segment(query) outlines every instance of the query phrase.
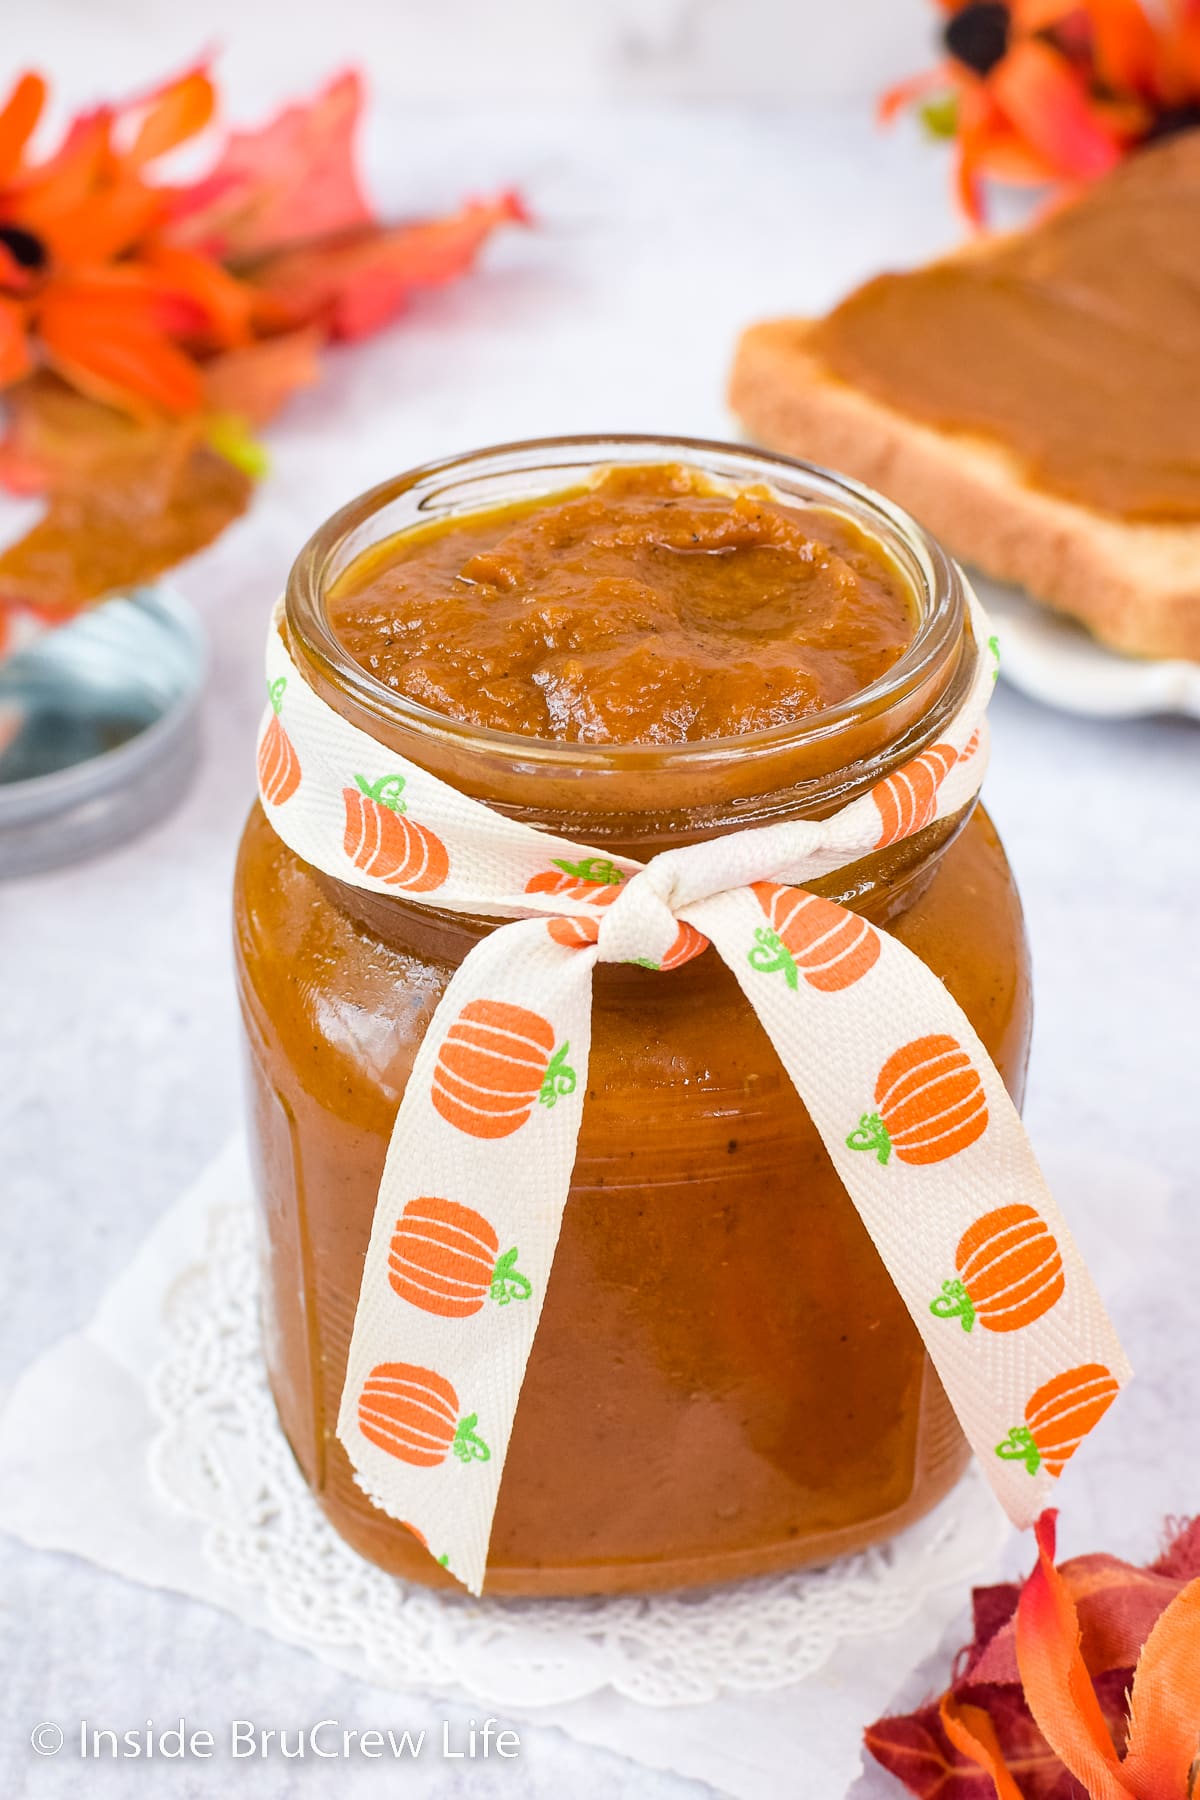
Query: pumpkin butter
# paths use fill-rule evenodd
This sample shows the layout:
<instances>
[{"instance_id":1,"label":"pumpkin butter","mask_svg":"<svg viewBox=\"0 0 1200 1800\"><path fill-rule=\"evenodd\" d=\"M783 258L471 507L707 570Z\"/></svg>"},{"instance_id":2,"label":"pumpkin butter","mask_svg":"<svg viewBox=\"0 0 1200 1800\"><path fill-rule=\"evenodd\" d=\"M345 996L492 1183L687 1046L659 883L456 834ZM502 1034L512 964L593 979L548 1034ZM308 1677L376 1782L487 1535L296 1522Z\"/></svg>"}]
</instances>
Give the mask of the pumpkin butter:
<instances>
[{"instance_id":1,"label":"pumpkin butter","mask_svg":"<svg viewBox=\"0 0 1200 1800\"><path fill-rule=\"evenodd\" d=\"M1024 231L907 273L882 275L861 287L814 327L806 342L831 372L889 406L943 431L978 434L1010 449L1033 484L1095 510L1130 520L1200 521L1200 281L1195 254L1200 238L1200 132L1191 132L1135 155L1077 200Z\"/></svg>"},{"instance_id":2,"label":"pumpkin butter","mask_svg":"<svg viewBox=\"0 0 1200 1800\"><path fill-rule=\"evenodd\" d=\"M827 512L806 516L762 491L724 492L693 468L661 465L611 469L584 488L440 522L380 544L353 564L328 596L329 623L352 656L390 688L438 712L484 727L559 741L664 743L718 738L770 729L850 697L883 674L912 639L912 597L899 571L850 520Z\"/></svg>"},{"instance_id":3,"label":"pumpkin butter","mask_svg":"<svg viewBox=\"0 0 1200 1800\"><path fill-rule=\"evenodd\" d=\"M905 520L833 476L728 446L577 441L510 447L418 471L357 503L316 534L289 580L285 630L295 662L334 708L390 749L525 821L638 859L747 824L826 814L936 742L975 664L957 570ZM569 1198L510 1442L489 1553L487 1592L523 1595L634 1591L780 1570L881 1540L931 1508L964 1469L967 1449L917 1333L777 1056L728 969L711 951L668 973L609 963L596 968L588 1084ZM265 1352L281 1421L316 1500L345 1539L384 1568L434 1585L451 1581L404 1527L370 1506L334 1432L363 1263L391 1128L421 1040L451 976L489 925L402 897L376 895L321 875L284 846L256 804L243 835L236 886L238 973L248 1052L252 1147L263 1219ZM979 806L812 885L895 933L945 981L1019 1099L1029 1033L1028 970L1019 903L996 831Z\"/></svg>"}]
</instances>

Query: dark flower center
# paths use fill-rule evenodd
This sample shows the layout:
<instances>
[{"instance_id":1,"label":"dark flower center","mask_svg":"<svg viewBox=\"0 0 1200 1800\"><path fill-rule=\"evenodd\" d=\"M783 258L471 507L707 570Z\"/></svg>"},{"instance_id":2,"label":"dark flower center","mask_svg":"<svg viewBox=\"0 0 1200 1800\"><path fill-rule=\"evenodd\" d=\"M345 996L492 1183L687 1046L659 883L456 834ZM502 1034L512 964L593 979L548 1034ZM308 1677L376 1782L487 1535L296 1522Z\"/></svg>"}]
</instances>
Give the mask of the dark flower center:
<instances>
[{"instance_id":1,"label":"dark flower center","mask_svg":"<svg viewBox=\"0 0 1200 1800\"><path fill-rule=\"evenodd\" d=\"M1008 6L1001 0L974 0L952 16L944 28L943 39L947 51L957 61L981 76L985 76L1003 59L1008 47L1010 23Z\"/></svg>"},{"instance_id":2,"label":"dark flower center","mask_svg":"<svg viewBox=\"0 0 1200 1800\"><path fill-rule=\"evenodd\" d=\"M0 245L7 249L19 266L30 272L41 271L47 260L46 246L35 234L19 226L11 224L0 224Z\"/></svg>"},{"instance_id":3,"label":"dark flower center","mask_svg":"<svg viewBox=\"0 0 1200 1800\"><path fill-rule=\"evenodd\" d=\"M1178 134L1185 131L1200 128L1200 103L1192 102L1163 110L1154 121L1146 135L1149 142Z\"/></svg>"}]
</instances>

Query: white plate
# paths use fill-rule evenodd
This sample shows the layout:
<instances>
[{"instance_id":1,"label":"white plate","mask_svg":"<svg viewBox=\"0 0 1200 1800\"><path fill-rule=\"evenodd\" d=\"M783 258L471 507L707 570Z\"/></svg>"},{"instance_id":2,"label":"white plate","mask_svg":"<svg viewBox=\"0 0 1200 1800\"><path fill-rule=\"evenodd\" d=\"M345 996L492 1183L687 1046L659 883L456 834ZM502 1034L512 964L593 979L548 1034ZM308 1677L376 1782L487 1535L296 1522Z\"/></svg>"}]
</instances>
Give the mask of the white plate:
<instances>
[{"instance_id":1,"label":"white plate","mask_svg":"<svg viewBox=\"0 0 1200 1800\"><path fill-rule=\"evenodd\" d=\"M1121 654L1098 643L1077 624L1031 601L1023 592L972 573L974 586L995 624L1001 650L1001 675L1028 696L1050 705L1091 717L1124 718L1180 712L1200 719L1200 663L1181 660L1145 660Z\"/></svg>"}]
</instances>

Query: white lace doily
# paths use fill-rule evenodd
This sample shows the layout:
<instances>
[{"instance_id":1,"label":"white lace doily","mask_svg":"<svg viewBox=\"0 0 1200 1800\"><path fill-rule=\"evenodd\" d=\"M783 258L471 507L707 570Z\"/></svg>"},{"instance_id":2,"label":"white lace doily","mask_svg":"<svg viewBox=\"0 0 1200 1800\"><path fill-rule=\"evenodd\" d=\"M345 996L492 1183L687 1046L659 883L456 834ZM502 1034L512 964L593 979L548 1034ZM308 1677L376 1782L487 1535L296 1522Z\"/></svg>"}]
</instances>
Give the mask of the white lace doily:
<instances>
[{"instance_id":1,"label":"white lace doily","mask_svg":"<svg viewBox=\"0 0 1200 1800\"><path fill-rule=\"evenodd\" d=\"M168 1354L150 1378L150 1394L162 1426L150 1453L155 1486L204 1525L204 1554L221 1570L260 1588L279 1627L315 1646L351 1646L363 1653L373 1679L390 1686L458 1687L494 1705L536 1707L572 1700L608 1687L633 1700L658 1705L699 1703L729 1691L763 1691L791 1685L821 1668L841 1641L896 1627L915 1616L934 1589L969 1583L1002 1544L1008 1526L978 1477L965 1479L934 1513L890 1543L820 1568L690 1593L578 1600L492 1600L437 1594L389 1576L362 1559L336 1536L310 1495L278 1423L268 1387L259 1337L257 1253L250 1212L239 1205L213 1211L207 1257L178 1280L167 1301Z\"/></svg>"}]
</instances>

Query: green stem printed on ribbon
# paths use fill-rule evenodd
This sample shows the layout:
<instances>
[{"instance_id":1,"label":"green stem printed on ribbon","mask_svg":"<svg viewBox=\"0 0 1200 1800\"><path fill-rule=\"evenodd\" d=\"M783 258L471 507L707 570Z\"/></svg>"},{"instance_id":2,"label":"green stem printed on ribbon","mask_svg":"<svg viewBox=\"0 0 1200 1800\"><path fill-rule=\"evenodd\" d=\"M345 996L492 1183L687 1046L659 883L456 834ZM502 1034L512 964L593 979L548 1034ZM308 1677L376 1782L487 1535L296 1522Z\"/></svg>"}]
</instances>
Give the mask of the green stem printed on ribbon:
<instances>
[{"instance_id":1,"label":"green stem printed on ribbon","mask_svg":"<svg viewBox=\"0 0 1200 1800\"><path fill-rule=\"evenodd\" d=\"M1041 1464L1041 1454L1029 1429L1025 1426L1011 1427L1006 1439L995 1447L995 1455L1004 1460L1022 1461L1031 1476L1037 1474Z\"/></svg>"},{"instance_id":2,"label":"green stem printed on ribbon","mask_svg":"<svg viewBox=\"0 0 1200 1800\"><path fill-rule=\"evenodd\" d=\"M547 1068L539 1093L539 1103L551 1108L555 1105L557 1098L574 1092L577 1080L576 1074L566 1061L570 1044L565 1042L555 1052Z\"/></svg>"},{"instance_id":3,"label":"green stem printed on ribbon","mask_svg":"<svg viewBox=\"0 0 1200 1800\"><path fill-rule=\"evenodd\" d=\"M437 1558L438 1565L445 1568L449 1567L449 1553L445 1552Z\"/></svg>"},{"instance_id":4,"label":"green stem printed on ribbon","mask_svg":"<svg viewBox=\"0 0 1200 1800\"><path fill-rule=\"evenodd\" d=\"M518 1251L516 1245L499 1257L493 1271L490 1293L492 1299L502 1306L513 1300L528 1300L532 1293L532 1283L515 1266Z\"/></svg>"},{"instance_id":5,"label":"green stem printed on ribbon","mask_svg":"<svg viewBox=\"0 0 1200 1800\"><path fill-rule=\"evenodd\" d=\"M881 1164L887 1164L891 1153L891 1140L885 1125L878 1113L861 1115L858 1126L847 1136L846 1146L854 1150L875 1153Z\"/></svg>"},{"instance_id":6,"label":"green stem printed on ribbon","mask_svg":"<svg viewBox=\"0 0 1200 1800\"><path fill-rule=\"evenodd\" d=\"M269 698L272 709L277 718L280 714L283 694L287 685L287 676L280 676L273 682L269 684Z\"/></svg>"},{"instance_id":7,"label":"green stem printed on ribbon","mask_svg":"<svg viewBox=\"0 0 1200 1800\"><path fill-rule=\"evenodd\" d=\"M960 1318L964 1332L971 1332L976 1316L974 1305L962 1281L956 1278L943 1281L941 1293L931 1302L930 1311L936 1317L948 1320Z\"/></svg>"},{"instance_id":8,"label":"green stem printed on ribbon","mask_svg":"<svg viewBox=\"0 0 1200 1800\"><path fill-rule=\"evenodd\" d=\"M361 792L368 798L397 813L406 813L406 805L401 796L406 783L406 777L398 774L382 777L375 784L370 783L361 774L355 774L354 779Z\"/></svg>"},{"instance_id":9,"label":"green stem printed on ribbon","mask_svg":"<svg viewBox=\"0 0 1200 1800\"><path fill-rule=\"evenodd\" d=\"M799 976L795 960L777 933L769 927L759 927L755 933L756 944L747 957L750 966L759 972L768 973L783 972L788 988L794 991L798 990Z\"/></svg>"},{"instance_id":10,"label":"green stem printed on ribbon","mask_svg":"<svg viewBox=\"0 0 1200 1800\"><path fill-rule=\"evenodd\" d=\"M994 683L998 678L1000 667L1000 650L998 637L994 634L988 638L988 647L994 659L993 678Z\"/></svg>"},{"instance_id":11,"label":"green stem printed on ribbon","mask_svg":"<svg viewBox=\"0 0 1200 1800\"><path fill-rule=\"evenodd\" d=\"M491 1454L488 1445L475 1434L474 1428L478 1421L477 1413L470 1413L459 1422L452 1445L454 1453L459 1459L465 1462L472 1460L489 1461Z\"/></svg>"},{"instance_id":12,"label":"green stem printed on ribbon","mask_svg":"<svg viewBox=\"0 0 1200 1800\"><path fill-rule=\"evenodd\" d=\"M610 859L601 857L589 857L576 862L563 859L552 859L552 865L575 879L587 882L608 885L620 884L625 878L624 873L617 868Z\"/></svg>"}]
</instances>

